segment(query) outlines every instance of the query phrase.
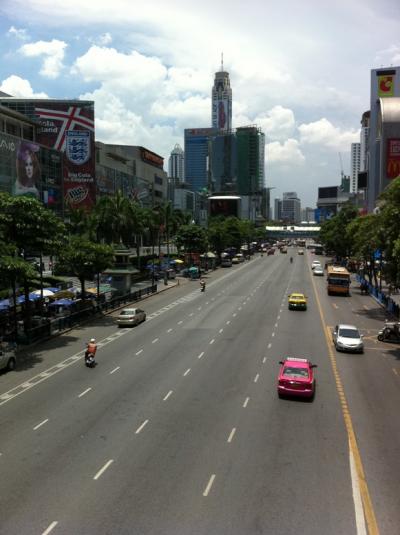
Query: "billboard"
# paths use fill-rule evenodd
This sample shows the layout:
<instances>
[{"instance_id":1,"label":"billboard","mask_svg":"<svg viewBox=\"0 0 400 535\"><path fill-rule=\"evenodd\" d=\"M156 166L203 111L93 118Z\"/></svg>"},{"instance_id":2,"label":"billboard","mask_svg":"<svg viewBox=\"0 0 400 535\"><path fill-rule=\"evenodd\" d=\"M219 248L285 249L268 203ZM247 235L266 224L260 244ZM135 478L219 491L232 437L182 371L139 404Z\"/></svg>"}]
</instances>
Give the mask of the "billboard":
<instances>
[{"instance_id":1,"label":"billboard","mask_svg":"<svg viewBox=\"0 0 400 535\"><path fill-rule=\"evenodd\" d=\"M37 141L41 144L51 147L63 153L63 167L64 189L63 193L66 208L90 208L95 202L96 197L94 127L94 103L86 101L66 101L47 100L43 101L35 101L35 116L39 125L37 129Z\"/></svg>"},{"instance_id":2,"label":"billboard","mask_svg":"<svg viewBox=\"0 0 400 535\"><path fill-rule=\"evenodd\" d=\"M387 75L382 75L378 76L378 97L382 98L383 97L389 97L394 96L394 81L395 77L394 74L385 74Z\"/></svg>"},{"instance_id":3,"label":"billboard","mask_svg":"<svg viewBox=\"0 0 400 535\"><path fill-rule=\"evenodd\" d=\"M230 216L239 217L240 211L240 197L226 196L227 197L219 196L215 197L209 197L209 211L211 217L220 216L228 217Z\"/></svg>"},{"instance_id":4,"label":"billboard","mask_svg":"<svg viewBox=\"0 0 400 535\"><path fill-rule=\"evenodd\" d=\"M392 179L396 178L400 176L400 138L392 138L387 140L387 151L386 170L386 174L388 179Z\"/></svg>"}]
</instances>

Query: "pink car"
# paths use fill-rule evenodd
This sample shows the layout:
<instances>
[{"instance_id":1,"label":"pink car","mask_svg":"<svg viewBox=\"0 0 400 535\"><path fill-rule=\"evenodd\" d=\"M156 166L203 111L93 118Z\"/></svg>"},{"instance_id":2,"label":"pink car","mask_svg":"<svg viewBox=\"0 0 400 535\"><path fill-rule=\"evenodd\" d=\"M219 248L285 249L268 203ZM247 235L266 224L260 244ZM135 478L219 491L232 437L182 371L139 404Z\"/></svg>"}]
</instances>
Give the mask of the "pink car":
<instances>
[{"instance_id":1,"label":"pink car","mask_svg":"<svg viewBox=\"0 0 400 535\"><path fill-rule=\"evenodd\" d=\"M283 397L288 396L313 398L315 391L315 380L313 370L317 365L313 364L307 359L303 358L288 357L284 360L279 362L281 365L278 378L278 396Z\"/></svg>"}]
</instances>

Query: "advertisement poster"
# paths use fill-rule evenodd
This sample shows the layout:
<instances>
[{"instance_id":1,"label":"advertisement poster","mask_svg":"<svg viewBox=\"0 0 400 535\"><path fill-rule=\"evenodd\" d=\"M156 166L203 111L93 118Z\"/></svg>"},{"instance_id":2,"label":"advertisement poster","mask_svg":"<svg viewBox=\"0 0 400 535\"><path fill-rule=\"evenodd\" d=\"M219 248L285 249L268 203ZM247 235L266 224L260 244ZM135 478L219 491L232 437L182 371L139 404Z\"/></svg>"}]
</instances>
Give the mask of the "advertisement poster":
<instances>
[{"instance_id":1,"label":"advertisement poster","mask_svg":"<svg viewBox=\"0 0 400 535\"><path fill-rule=\"evenodd\" d=\"M37 130L37 141L41 144L51 147L64 153L63 163L64 195L65 208L89 208L94 205L96 197L95 164L94 111L94 103L87 101L57 101L47 100L42 102L38 101L35 107L35 113L39 126Z\"/></svg>"},{"instance_id":2,"label":"advertisement poster","mask_svg":"<svg viewBox=\"0 0 400 535\"><path fill-rule=\"evenodd\" d=\"M16 195L27 195L39 198L39 190L41 179L41 170L39 160L39 153L40 147L35 143L27 141L19 141L18 148L16 155L16 178L14 183L13 194Z\"/></svg>"},{"instance_id":3,"label":"advertisement poster","mask_svg":"<svg viewBox=\"0 0 400 535\"><path fill-rule=\"evenodd\" d=\"M386 173L388 179L392 179L396 178L400 176L400 139L387 139L387 152Z\"/></svg>"},{"instance_id":4,"label":"advertisement poster","mask_svg":"<svg viewBox=\"0 0 400 535\"><path fill-rule=\"evenodd\" d=\"M382 76L378 76L378 96L381 97L390 97L394 95L394 75L384 75Z\"/></svg>"}]
</instances>

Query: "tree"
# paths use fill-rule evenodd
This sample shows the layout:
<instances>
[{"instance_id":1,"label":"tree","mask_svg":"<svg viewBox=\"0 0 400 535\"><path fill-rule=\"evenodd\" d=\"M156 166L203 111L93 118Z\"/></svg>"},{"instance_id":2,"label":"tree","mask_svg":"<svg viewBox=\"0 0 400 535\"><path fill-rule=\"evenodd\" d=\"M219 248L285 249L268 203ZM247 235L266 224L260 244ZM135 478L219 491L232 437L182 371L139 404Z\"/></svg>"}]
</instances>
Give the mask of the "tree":
<instances>
[{"instance_id":1,"label":"tree","mask_svg":"<svg viewBox=\"0 0 400 535\"><path fill-rule=\"evenodd\" d=\"M112 247L108 245L99 244L91 242L80 237L72 237L68 245L64 248L59 257L59 260L63 268L74 274L80 280L82 298L85 299L85 280L91 280L99 273L112 265L114 257L114 251Z\"/></svg>"},{"instance_id":2,"label":"tree","mask_svg":"<svg viewBox=\"0 0 400 535\"><path fill-rule=\"evenodd\" d=\"M350 204L345 204L339 213L321 225L320 236L320 240L325 247L326 250L334 252L339 259L347 257L351 254L352 246L352 236L346 233L347 225L358 216L357 208Z\"/></svg>"},{"instance_id":3,"label":"tree","mask_svg":"<svg viewBox=\"0 0 400 535\"><path fill-rule=\"evenodd\" d=\"M98 220L98 229L99 235L106 243L111 244L113 243L118 244L123 242L129 235L131 229L129 213L130 213L130 200L124 196L119 189L116 194L112 196L102 196L96 205L95 210Z\"/></svg>"},{"instance_id":4,"label":"tree","mask_svg":"<svg viewBox=\"0 0 400 535\"><path fill-rule=\"evenodd\" d=\"M176 243L178 248L183 248L186 252L201 253L205 252L207 249L207 236L205 230L201 227L192 223L191 225L184 225L180 227L177 233L176 238Z\"/></svg>"},{"instance_id":5,"label":"tree","mask_svg":"<svg viewBox=\"0 0 400 535\"><path fill-rule=\"evenodd\" d=\"M375 265L375 253L382 247L381 228L380 219L378 215L371 214L356 218L349 223L346 230L347 239L352 241L352 255L363 261L365 268L365 273L367 274L371 284L377 285L377 273Z\"/></svg>"}]
</instances>

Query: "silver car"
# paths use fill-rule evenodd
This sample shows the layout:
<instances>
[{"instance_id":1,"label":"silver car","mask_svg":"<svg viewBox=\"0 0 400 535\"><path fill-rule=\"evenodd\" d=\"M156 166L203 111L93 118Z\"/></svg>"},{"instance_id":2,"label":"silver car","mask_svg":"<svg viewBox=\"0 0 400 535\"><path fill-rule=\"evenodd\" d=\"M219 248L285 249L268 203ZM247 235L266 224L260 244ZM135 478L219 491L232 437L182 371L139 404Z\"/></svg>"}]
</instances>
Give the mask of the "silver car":
<instances>
[{"instance_id":1,"label":"silver car","mask_svg":"<svg viewBox=\"0 0 400 535\"><path fill-rule=\"evenodd\" d=\"M356 327L352 325L342 324L338 324L335 328L333 332L333 342L335 346L336 350L341 351L356 352L363 353L364 351L363 335L361 335Z\"/></svg>"},{"instance_id":2,"label":"silver car","mask_svg":"<svg viewBox=\"0 0 400 535\"><path fill-rule=\"evenodd\" d=\"M10 351L6 349L0 349L0 370L7 369L5 370L11 371L15 369L16 367L16 358L15 353L14 351Z\"/></svg>"},{"instance_id":3,"label":"silver car","mask_svg":"<svg viewBox=\"0 0 400 535\"><path fill-rule=\"evenodd\" d=\"M321 265L316 265L313 270L313 275L316 276L324 276L324 270Z\"/></svg>"},{"instance_id":4,"label":"silver car","mask_svg":"<svg viewBox=\"0 0 400 535\"><path fill-rule=\"evenodd\" d=\"M118 327L129 326L134 326L140 323L145 321L146 317L146 313L142 309L136 308L124 308L116 318L116 320Z\"/></svg>"}]
</instances>

